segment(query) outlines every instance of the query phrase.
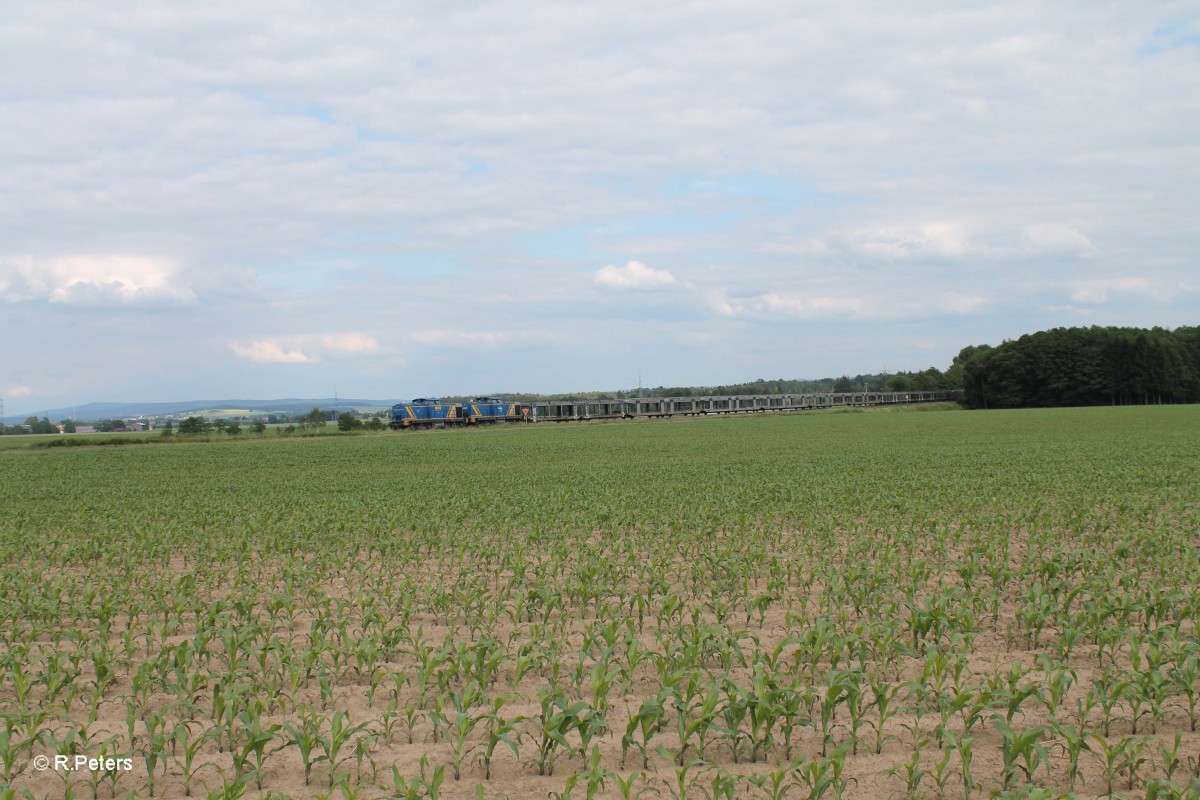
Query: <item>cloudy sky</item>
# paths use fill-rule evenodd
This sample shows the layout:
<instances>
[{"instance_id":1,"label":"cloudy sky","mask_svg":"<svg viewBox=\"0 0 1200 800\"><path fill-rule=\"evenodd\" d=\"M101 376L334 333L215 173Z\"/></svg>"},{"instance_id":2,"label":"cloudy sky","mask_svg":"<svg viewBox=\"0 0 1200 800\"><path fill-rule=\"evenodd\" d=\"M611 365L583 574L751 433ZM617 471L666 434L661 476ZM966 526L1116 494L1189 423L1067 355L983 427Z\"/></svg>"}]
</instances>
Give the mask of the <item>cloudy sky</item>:
<instances>
[{"instance_id":1,"label":"cloudy sky","mask_svg":"<svg viewBox=\"0 0 1200 800\"><path fill-rule=\"evenodd\" d=\"M1200 324L1200 11L1188 2L686 2L607 3L28 3L9 6L0 22L0 384L9 415L87 401L344 395L387 399L439 393L590 390L645 385L709 384L765 377L808 377L946 366L960 348L1056 326Z\"/></svg>"}]
</instances>

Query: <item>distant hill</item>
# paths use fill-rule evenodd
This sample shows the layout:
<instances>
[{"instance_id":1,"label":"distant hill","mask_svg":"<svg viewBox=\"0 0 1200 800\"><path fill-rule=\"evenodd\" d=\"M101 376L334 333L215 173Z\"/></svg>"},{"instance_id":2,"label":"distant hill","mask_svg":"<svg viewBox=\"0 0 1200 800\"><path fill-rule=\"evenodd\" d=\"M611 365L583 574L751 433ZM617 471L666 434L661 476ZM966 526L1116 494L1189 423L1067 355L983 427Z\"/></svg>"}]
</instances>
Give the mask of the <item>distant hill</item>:
<instances>
[{"instance_id":1,"label":"distant hill","mask_svg":"<svg viewBox=\"0 0 1200 800\"><path fill-rule=\"evenodd\" d=\"M258 412L277 413L307 412L315 407L331 410L335 405L335 398L286 398L270 400L240 399L181 401L169 402L93 402L74 407L54 408L36 411L36 417L46 416L53 422L73 417L80 421L167 415L186 416L188 412L204 410L247 409ZM336 406L344 410L359 408L386 408L394 404L397 400L375 400L352 398L336 398ZM21 424L29 414L13 416L5 416L4 424Z\"/></svg>"}]
</instances>

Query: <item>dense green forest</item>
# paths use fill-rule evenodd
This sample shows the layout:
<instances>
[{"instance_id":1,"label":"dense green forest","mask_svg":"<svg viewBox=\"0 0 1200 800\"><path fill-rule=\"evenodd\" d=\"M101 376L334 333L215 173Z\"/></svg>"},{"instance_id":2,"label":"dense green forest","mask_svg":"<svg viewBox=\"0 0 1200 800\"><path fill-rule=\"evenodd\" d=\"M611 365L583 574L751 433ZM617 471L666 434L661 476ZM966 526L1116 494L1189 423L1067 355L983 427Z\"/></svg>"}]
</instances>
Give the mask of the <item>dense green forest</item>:
<instances>
[{"instance_id":1,"label":"dense green forest","mask_svg":"<svg viewBox=\"0 0 1200 800\"><path fill-rule=\"evenodd\" d=\"M964 393L963 404L969 408L1000 408L1179 403L1200 403L1200 328L1192 327L1143 329L1093 326L1089 328L1059 328L1026 335L993 348L987 345L969 347L961 351L948 373L960 378Z\"/></svg>"}]
</instances>

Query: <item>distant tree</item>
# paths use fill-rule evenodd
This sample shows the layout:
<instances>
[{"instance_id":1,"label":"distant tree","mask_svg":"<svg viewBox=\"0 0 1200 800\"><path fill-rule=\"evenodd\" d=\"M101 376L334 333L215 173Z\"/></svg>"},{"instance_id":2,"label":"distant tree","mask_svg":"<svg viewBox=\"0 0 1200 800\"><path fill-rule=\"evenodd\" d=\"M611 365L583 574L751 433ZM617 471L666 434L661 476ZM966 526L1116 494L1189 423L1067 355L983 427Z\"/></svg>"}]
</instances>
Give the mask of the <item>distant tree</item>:
<instances>
[{"instance_id":1,"label":"distant tree","mask_svg":"<svg viewBox=\"0 0 1200 800\"><path fill-rule=\"evenodd\" d=\"M64 433L74 433L77 431L75 420L71 419L64 419L60 424Z\"/></svg>"},{"instance_id":2,"label":"distant tree","mask_svg":"<svg viewBox=\"0 0 1200 800\"><path fill-rule=\"evenodd\" d=\"M34 421L30 428L32 433L42 434L57 433L58 429L57 426L50 422L46 416L39 419L33 417L29 417Z\"/></svg>"},{"instance_id":3,"label":"distant tree","mask_svg":"<svg viewBox=\"0 0 1200 800\"><path fill-rule=\"evenodd\" d=\"M377 416L372 416L370 420L366 424L366 428L369 430L376 431L384 429L385 425L382 419Z\"/></svg>"},{"instance_id":4,"label":"distant tree","mask_svg":"<svg viewBox=\"0 0 1200 800\"><path fill-rule=\"evenodd\" d=\"M958 389L964 388L965 374L967 364L977 358L981 358L992 349L989 345L970 345L963 348L953 360L951 365L944 374L944 379L948 388Z\"/></svg>"},{"instance_id":5,"label":"distant tree","mask_svg":"<svg viewBox=\"0 0 1200 800\"><path fill-rule=\"evenodd\" d=\"M230 421L225 428L226 433L231 436L236 436L240 435L242 429L240 423L236 421Z\"/></svg>"},{"instance_id":6,"label":"distant tree","mask_svg":"<svg viewBox=\"0 0 1200 800\"><path fill-rule=\"evenodd\" d=\"M931 367L929 369L911 376L912 380L911 389L915 391L935 391L944 388L944 377L942 373L935 368Z\"/></svg>"},{"instance_id":7,"label":"distant tree","mask_svg":"<svg viewBox=\"0 0 1200 800\"><path fill-rule=\"evenodd\" d=\"M352 413L348 411L340 414L337 419L337 426L340 431L349 431L363 428L364 424L362 420Z\"/></svg>"},{"instance_id":8,"label":"distant tree","mask_svg":"<svg viewBox=\"0 0 1200 800\"><path fill-rule=\"evenodd\" d=\"M309 413L305 419L309 427L323 427L326 423L326 413L315 406Z\"/></svg>"},{"instance_id":9,"label":"distant tree","mask_svg":"<svg viewBox=\"0 0 1200 800\"><path fill-rule=\"evenodd\" d=\"M179 427L179 433L182 435L200 435L206 433L210 430L210 424L202 418L193 416L181 421Z\"/></svg>"},{"instance_id":10,"label":"distant tree","mask_svg":"<svg viewBox=\"0 0 1200 800\"><path fill-rule=\"evenodd\" d=\"M228 427L229 423L225 418L219 418L214 421L213 425L218 432L221 433L225 432L226 428Z\"/></svg>"},{"instance_id":11,"label":"distant tree","mask_svg":"<svg viewBox=\"0 0 1200 800\"><path fill-rule=\"evenodd\" d=\"M174 424L172 420L167 420L161 430L161 438L168 438L173 437L175 433L174 428Z\"/></svg>"},{"instance_id":12,"label":"distant tree","mask_svg":"<svg viewBox=\"0 0 1200 800\"><path fill-rule=\"evenodd\" d=\"M262 435L266 429L266 425L262 419L255 419L252 424L251 428L255 434Z\"/></svg>"},{"instance_id":13,"label":"distant tree","mask_svg":"<svg viewBox=\"0 0 1200 800\"><path fill-rule=\"evenodd\" d=\"M844 375L835 380L833 386L833 392L838 393L847 393L853 391L853 385L850 378Z\"/></svg>"}]
</instances>

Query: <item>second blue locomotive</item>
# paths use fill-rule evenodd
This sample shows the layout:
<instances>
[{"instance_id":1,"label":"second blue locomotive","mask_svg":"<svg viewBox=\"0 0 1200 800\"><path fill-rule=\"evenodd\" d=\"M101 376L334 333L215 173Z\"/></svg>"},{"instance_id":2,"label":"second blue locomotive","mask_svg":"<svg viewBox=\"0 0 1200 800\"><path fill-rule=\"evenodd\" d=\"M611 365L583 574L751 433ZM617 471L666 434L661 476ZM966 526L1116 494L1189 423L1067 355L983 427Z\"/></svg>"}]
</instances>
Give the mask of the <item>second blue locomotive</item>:
<instances>
[{"instance_id":1,"label":"second blue locomotive","mask_svg":"<svg viewBox=\"0 0 1200 800\"><path fill-rule=\"evenodd\" d=\"M418 398L409 403L398 403L392 407L390 426L394 429L422 428L529 421L530 405L503 401L496 398L481 397L466 403L447 403L435 398Z\"/></svg>"}]
</instances>

